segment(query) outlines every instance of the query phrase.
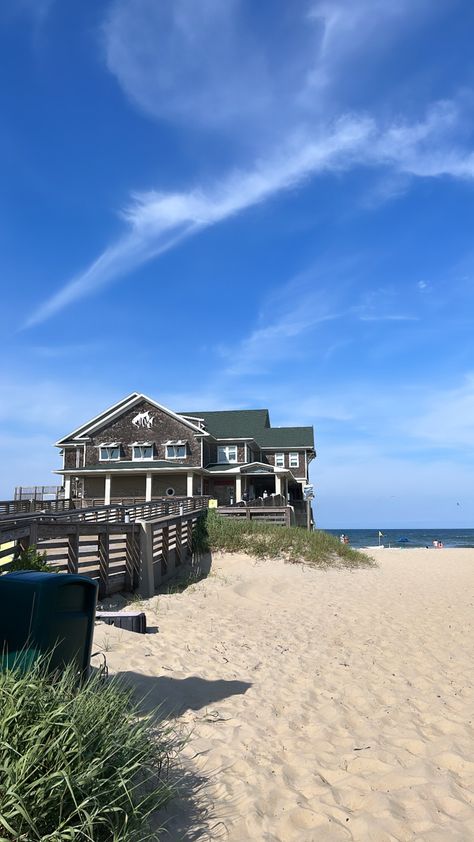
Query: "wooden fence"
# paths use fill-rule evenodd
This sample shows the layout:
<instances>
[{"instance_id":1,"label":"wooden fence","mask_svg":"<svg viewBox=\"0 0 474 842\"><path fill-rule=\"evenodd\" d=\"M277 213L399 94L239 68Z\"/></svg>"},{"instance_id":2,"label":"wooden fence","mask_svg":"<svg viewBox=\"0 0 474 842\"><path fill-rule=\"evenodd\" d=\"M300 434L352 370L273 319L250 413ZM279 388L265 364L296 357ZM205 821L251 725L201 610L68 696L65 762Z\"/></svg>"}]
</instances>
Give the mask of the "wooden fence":
<instances>
[{"instance_id":1,"label":"wooden fence","mask_svg":"<svg viewBox=\"0 0 474 842\"><path fill-rule=\"evenodd\" d=\"M208 498L182 498L178 500L156 501L132 508L117 506L78 510L50 515L20 516L12 520L0 522L0 563L2 572L8 572L14 552L35 544L39 552L46 552L47 562L59 571L87 575L99 582L99 598L121 591L137 590L149 597L160 582L171 576L192 550L192 533L199 516L208 508Z\"/></svg>"}]
</instances>

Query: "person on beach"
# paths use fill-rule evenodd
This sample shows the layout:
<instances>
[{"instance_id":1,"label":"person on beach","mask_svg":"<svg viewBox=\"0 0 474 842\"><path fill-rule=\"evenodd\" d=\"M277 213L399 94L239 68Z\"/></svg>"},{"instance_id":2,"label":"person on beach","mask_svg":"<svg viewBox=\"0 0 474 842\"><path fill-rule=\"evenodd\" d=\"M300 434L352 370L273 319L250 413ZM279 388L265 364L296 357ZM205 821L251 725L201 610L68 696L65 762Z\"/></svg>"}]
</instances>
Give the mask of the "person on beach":
<instances>
[{"instance_id":1,"label":"person on beach","mask_svg":"<svg viewBox=\"0 0 474 842\"><path fill-rule=\"evenodd\" d=\"M345 542L346 537L344 533L342 533L339 539L341 544L344 544Z\"/></svg>"}]
</instances>

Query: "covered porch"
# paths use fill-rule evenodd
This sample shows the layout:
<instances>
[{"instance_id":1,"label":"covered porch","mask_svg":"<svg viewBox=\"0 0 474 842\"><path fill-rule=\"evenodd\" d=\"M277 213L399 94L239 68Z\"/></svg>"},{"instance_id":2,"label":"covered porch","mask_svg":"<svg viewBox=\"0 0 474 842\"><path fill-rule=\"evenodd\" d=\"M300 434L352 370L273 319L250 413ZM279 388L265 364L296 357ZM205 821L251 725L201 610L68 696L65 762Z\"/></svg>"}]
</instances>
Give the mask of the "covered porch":
<instances>
[{"instance_id":1,"label":"covered porch","mask_svg":"<svg viewBox=\"0 0 474 842\"><path fill-rule=\"evenodd\" d=\"M66 473L64 477L64 494L66 499L81 499L88 504L102 504L107 505L125 500L132 500L136 502L148 502L160 497L189 497L202 495L202 477L200 472L185 469L180 471L168 471L161 469L149 469L144 471L137 468L128 470L108 468L110 469Z\"/></svg>"},{"instance_id":2,"label":"covered porch","mask_svg":"<svg viewBox=\"0 0 474 842\"><path fill-rule=\"evenodd\" d=\"M251 501L276 495L283 496L286 500L303 498L301 484L297 482L289 470L276 468L270 465L258 463L239 466L213 466L207 469L207 475L203 479L203 494L217 499L219 506L226 506L243 501Z\"/></svg>"}]
</instances>

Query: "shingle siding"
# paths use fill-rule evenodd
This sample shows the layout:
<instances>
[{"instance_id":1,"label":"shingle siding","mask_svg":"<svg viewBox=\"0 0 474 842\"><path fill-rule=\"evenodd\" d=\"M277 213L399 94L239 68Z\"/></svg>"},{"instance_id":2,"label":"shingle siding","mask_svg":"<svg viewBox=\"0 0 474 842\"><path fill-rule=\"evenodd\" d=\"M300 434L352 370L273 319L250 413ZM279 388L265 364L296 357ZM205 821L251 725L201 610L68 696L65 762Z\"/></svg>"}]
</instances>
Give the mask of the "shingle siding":
<instances>
[{"instance_id":1,"label":"shingle siding","mask_svg":"<svg viewBox=\"0 0 474 842\"><path fill-rule=\"evenodd\" d=\"M155 458L159 460L166 460L166 449L165 442L169 440L186 440L188 445L188 454L185 459L173 460L178 465L199 467L201 459L201 451L200 438L196 439L193 431L186 425L173 418L166 413L143 401L129 410L123 415L93 433L86 449L86 467L96 465L99 461L99 448L102 443L111 442L121 442L121 459L125 461L132 461L132 442L149 441L155 443ZM138 413L149 411L154 420L153 426L149 429L145 428L138 428L131 423ZM104 468L108 463L112 466L118 463L112 462L103 462ZM137 467L141 464L136 462Z\"/></svg>"}]
</instances>

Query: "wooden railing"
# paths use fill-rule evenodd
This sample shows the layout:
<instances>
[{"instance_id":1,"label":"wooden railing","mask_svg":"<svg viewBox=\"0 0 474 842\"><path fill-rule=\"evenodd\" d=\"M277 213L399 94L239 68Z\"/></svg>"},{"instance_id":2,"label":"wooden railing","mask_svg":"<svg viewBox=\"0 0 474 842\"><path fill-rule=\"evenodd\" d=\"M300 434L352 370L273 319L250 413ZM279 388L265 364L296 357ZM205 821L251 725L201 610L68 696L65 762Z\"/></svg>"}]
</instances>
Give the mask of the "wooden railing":
<instances>
[{"instance_id":1,"label":"wooden railing","mask_svg":"<svg viewBox=\"0 0 474 842\"><path fill-rule=\"evenodd\" d=\"M6 500L0 501L0 517L10 516L15 514L30 513L34 513L39 511L50 512L62 511L70 508L74 508L74 501L61 499L54 500L28 499L21 499L19 500Z\"/></svg>"},{"instance_id":2,"label":"wooden railing","mask_svg":"<svg viewBox=\"0 0 474 842\"><path fill-rule=\"evenodd\" d=\"M282 526L286 526L295 525L294 512L291 506L280 506L260 505L254 506L252 501L252 503L218 508L218 514L226 517L251 520L269 523Z\"/></svg>"},{"instance_id":3,"label":"wooden railing","mask_svg":"<svg viewBox=\"0 0 474 842\"><path fill-rule=\"evenodd\" d=\"M161 581L172 576L175 570L192 551L192 531L200 515L208 508L208 498L197 498L179 498L153 501L136 507L112 506L68 511L51 515L20 515L13 519L0 521L0 571L9 572L13 555L33 544L39 552L46 552L47 563L61 572L84 574L98 581L100 598L121 591L132 591L138 589L149 597Z\"/></svg>"}]
</instances>

